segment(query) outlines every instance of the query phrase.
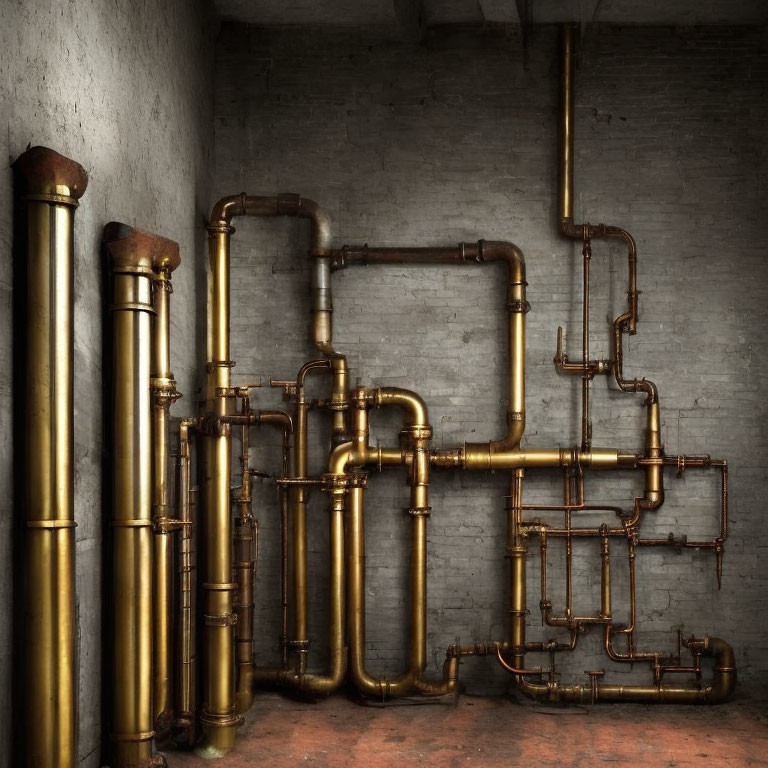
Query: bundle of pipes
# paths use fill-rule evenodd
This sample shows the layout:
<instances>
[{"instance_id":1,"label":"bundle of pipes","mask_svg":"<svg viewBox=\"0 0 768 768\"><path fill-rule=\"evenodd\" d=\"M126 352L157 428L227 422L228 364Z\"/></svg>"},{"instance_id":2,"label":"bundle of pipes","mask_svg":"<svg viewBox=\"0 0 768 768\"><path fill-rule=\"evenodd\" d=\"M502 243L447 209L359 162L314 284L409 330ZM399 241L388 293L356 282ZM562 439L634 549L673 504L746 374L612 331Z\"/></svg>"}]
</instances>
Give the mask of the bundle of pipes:
<instances>
[{"instance_id":1,"label":"bundle of pipes","mask_svg":"<svg viewBox=\"0 0 768 768\"><path fill-rule=\"evenodd\" d=\"M560 329L554 363L558 372L582 376L581 444L570 448L521 446L525 425L526 276L523 253L512 243L483 241L433 248L333 247L329 219L316 203L294 194L225 197L214 206L208 227L210 264L210 326L205 401L201 414L180 420L175 516L169 482L169 408L179 396L170 367L170 275L181 263L177 243L117 223L106 226L104 240L112 275L113 420L112 424L113 638L109 654L113 678L111 722L114 768L143 768L165 764L153 742L183 735L202 755L217 758L228 753L257 686L274 686L305 697L325 696L348 683L368 697L443 696L457 692L460 658L492 654L525 694L554 701L636 701L713 703L725 700L735 688L736 672L731 646L717 638L678 637L677 653L636 649L635 563L637 547L699 548L715 552L718 587L727 530L727 464L704 456L664 456L658 393L652 381L623 377L623 336L636 333L638 320L637 257L634 239L622 228L573 222L573 27L563 31L563 81L559 228L564 236L582 241L584 278L582 359L568 360ZM28 434L51 442L44 451L31 440L27 450L27 518L31 590L47 598L31 604L27 630L31 652L27 719L41 736L27 741L29 766L74 766L74 721L71 454L71 211L86 185L82 169L64 158L31 150L16 165L24 178L29 222L29 309L39 321L30 329ZM508 379L506 433L497 440L434 451L427 407L420 395L399 388L350 389L347 359L333 347L331 269L380 264L482 264L504 262L507 271ZM430 475L433 469L509 472L506 556L509 561L508 628L504 639L448 647L441 681L426 680L427 532ZM234 217L289 216L309 219L312 266L312 337L319 357L303 364L294 380L272 381L293 405L293 413L251 408L252 383L232 385L230 346L230 245ZM410 484L410 651L405 671L379 680L365 669L364 497L370 468L404 467ZM279 667L256 666L253 645L254 581L258 531L253 511L253 477L260 474L250 461L251 428L275 426L282 436L280 473L276 480L280 502L281 624ZM719 535L710 541L640 538L643 514L664 504L663 467L719 469L722 479ZM307 493L314 486L328 494L330 538L329 658L325 674L309 674ZM593 238L620 237L628 248L628 306L614 321L610 359L591 359L589 346L590 270ZM646 420L643 453L593 446L589 413L591 379L611 374L620 391L645 393ZM556 654L575 651L582 636L596 625L610 661L649 664L654 682L644 687L602 683L603 670L590 671L588 684L561 685L556 679ZM573 540L597 539L601 548L601 600L593 616L573 613ZM584 477L590 469L643 472L645 488L629 510L587 502ZM539 537L542 623L566 631L565 640L530 641L526 638L528 540ZM308 475L308 417L311 408L329 411L333 423L327 473ZM565 482L562 505L524 504L524 474L542 468L560 468ZM616 624L612 604L611 543L626 543L629 586L629 622ZM371 409L399 407L404 416L398 444L373 447L368 440ZM565 607L557 615L547 589L549 539L565 540ZM615 526L576 527L572 514L598 510L619 517ZM332 375L326 399L307 399L306 376L321 372ZM201 525L197 528L192 445L196 443L203 490ZM240 493L232 497L232 427L240 437ZM525 517L526 512L564 514L563 527ZM548 653L549 667L526 667L527 653ZM703 685L701 658L715 657L712 680ZM669 674L694 675L693 685L668 685ZM200 638L196 635L198 585L201 595ZM203 647L198 697L197 642ZM689 666L680 662L683 645L693 656ZM202 556L199 586L196 553L198 540ZM49 456L53 465L37 464L38 456ZM616 648L618 635L625 637L625 651ZM59 599L54 599L52 578L58 580ZM50 498L39 489L59 489Z\"/></svg>"}]
</instances>

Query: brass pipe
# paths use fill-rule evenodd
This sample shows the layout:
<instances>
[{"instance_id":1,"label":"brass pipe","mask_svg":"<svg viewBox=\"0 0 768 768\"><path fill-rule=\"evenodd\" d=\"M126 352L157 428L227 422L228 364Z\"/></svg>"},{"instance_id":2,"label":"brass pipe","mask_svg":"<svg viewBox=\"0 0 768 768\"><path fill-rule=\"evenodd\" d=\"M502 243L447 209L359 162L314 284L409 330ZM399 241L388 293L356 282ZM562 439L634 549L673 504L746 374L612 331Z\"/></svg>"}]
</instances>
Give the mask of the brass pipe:
<instances>
[{"instance_id":1,"label":"brass pipe","mask_svg":"<svg viewBox=\"0 0 768 768\"><path fill-rule=\"evenodd\" d=\"M231 446L229 425L222 423L219 433L205 438L204 454L205 502L203 537L206 545L204 569L203 711L201 717L204 738L197 752L205 757L221 757L232 749L235 739L235 729L242 719L235 712L233 637L234 617L232 595L235 586L232 582L231 531L229 488ZM328 218L315 202L293 194L262 197L242 194L223 198L214 205L208 225L210 261L209 361L205 408L214 419L228 416L228 399L222 394L230 390L230 340L229 249L233 218L237 216L292 216L310 219L311 225L311 255L315 257L313 287L314 339L325 355L332 353L330 278L330 224Z\"/></svg>"},{"instance_id":2,"label":"brass pipe","mask_svg":"<svg viewBox=\"0 0 768 768\"><path fill-rule=\"evenodd\" d=\"M293 575L293 599L294 611L293 636L288 645L296 654L296 672L300 677L306 673L309 642L307 592L307 539L306 514L307 492L303 486L291 487L291 496ZM294 445L294 476L303 479L307 474L308 404L305 395L305 378L311 371L326 370L332 366L328 359L319 359L306 362L298 372L296 382L296 429Z\"/></svg>"},{"instance_id":3,"label":"brass pipe","mask_svg":"<svg viewBox=\"0 0 768 768\"><path fill-rule=\"evenodd\" d=\"M426 519L431 511L428 498L429 470L429 442L432 432L425 403L417 394L398 388L381 388L369 393L362 389L357 389L353 396L356 406L356 441L334 451L329 467L329 477L340 479L349 467L375 461L377 452L367 446L368 432L367 408L369 404L379 407L392 405L405 409L405 425L401 433L404 450L411 453L410 474L411 491L409 513L413 520L410 571L410 649L408 666L404 673L392 680L374 678L365 670L365 565L363 500L364 482L351 482L347 510L347 541L349 664L351 681L361 693L384 700L414 694L429 696L447 695L456 690L458 679L458 660L447 658L443 671L443 680L438 682L426 681L423 676L426 663L426 608L427 604Z\"/></svg>"},{"instance_id":4,"label":"brass pipe","mask_svg":"<svg viewBox=\"0 0 768 768\"><path fill-rule=\"evenodd\" d=\"M288 520L289 510L288 487L278 483L278 495L280 510L281 589L281 634L279 639L281 651L281 669L288 669ZM291 438L294 432L293 419L289 414L283 411L266 411L262 410L257 413L259 425L273 425L282 431L281 467L281 479L288 479L291 474Z\"/></svg>"},{"instance_id":5,"label":"brass pipe","mask_svg":"<svg viewBox=\"0 0 768 768\"><path fill-rule=\"evenodd\" d=\"M104 245L109 258L113 282L112 318L114 358L113 362L114 414L112 433L113 459L113 583L114 629L112 664L113 681L112 734L115 768L166 765L163 757L153 753L153 713L152 644L153 634L152 449L151 407L152 280L156 271L178 264L178 247L172 242L113 221L104 228Z\"/></svg>"},{"instance_id":6,"label":"brass pipe","mask_svg":"<svg viewBox=\"0 0 768 768\"><path fill-rule=\"evenodd\" d=\"M17 190L24 203L26 223L26 292L24 328L24 449L22 486L24 539L23 603L24 607L24 683L23 688L24 764L30 768L74 768L77 762L77 675L75 633L75 528L73 494L73 330L74 212L87 187L87 175L79 164L49 149L34 146L14 162Z\"/></svg>"},{"instance_id":7,"label":"brass pipe","mask_svg":"<svg viewBox=\"0 0 768 768\"><path fill-rule=\"evenodd\" d=\"M559 225L561 233L570 237L573 225L574 155L574 53L576 24L563 24L561 35L561 74L559 158Z\"/></svg>"},{"instance_id":8,"label":"brass pipe","mask_svg":"<svg viewBox=\"0 0 768 768\"><path fill-rule=\"evenodd\" d=\"M231 439L229 424L221 423L219 428L203 435L202 442L204 507L201 518L203 547L202 570L203 633L202 642L202 711L200 717L202 740L197 749L199 755L209 758L223 757L234 747L236 728L242 719L235 711L234 667L234 627L233 594L236 587L232 580L232 522L230 510ZM211 421L229 414L229 399L223 394L230 389L230 326L229 257L230 228L227 220L221 221L213 217L208 229L209 239L210 267L209 357L205 409Z\"/></svg>"},{"instance_id":9,"label":"brass pipe","mask_svg":"<svg viewBox=\"0 0 768 768\"><path fill-rule=\"evenodd\" d=\"M470 451L483 450L492 453L511 450L518 447L525 428L525 315L530 308L526 298L525 261L521 250L512 243L480 240L476 243L460 243L455 247L411 248L371 248L367 246L345 246L341 249L333 252L333 265L338 268L354 264L481 264L489 262L505 262L507 267L508 353L508 397L506 417L506 434L500 439L484 444L469 444Z\"/></svg>"},{"instance_id":10,"label":"brass pipe","mask_svg":"<svg viewBox=\"0 0 768 768\"><path fill-rule=\"evenodd\" d=\"M169 512L168 472L169 406L180 397L170 367L170 295L172 291L171 272L179 265L178 245L168 240L167 256L164 262L157 266L153 279L152 301L154 312L152 326L152 361L150 381L152 404L153 537L153 594L154 610L153 633L153 709L155 728L159 738L168 736L173 720L173 547L171 533L178 527Z\"/></svg>"},{"instance_id":11,"label":"brass pipe","mask_svg":"<svg viewBox=\"0 0 768 768\"><path fill-rule=\"evenodd\" d=\"M290 415L282 411L251 411L248 387L238 387L236 391L241 400L241 490L239 498L240 514L235 520L234 547L237 590L237 600L234 607L237 618L235 635L236 653L236 711L242 714L249 710L253 702L254 672L253 626L254 600L254 575L256 560L258 527L252 513L252 471L250 465L249 430L252 425L269 425L278 427L283 434L282 473L287 474L293 423ZM281 575L283 613L288 609L285 594L285 563L283 563L283 571ZM281 519L284 512L284 489L280 488L281 504Z\"/></svg>"},{"instance_id":12,"label":"brass pipe","mask_svg":"<svg viewBox=\"0 0 768 768\"><path fill-rule=\"evenodd\" d=\"M254 577L256 555L257 525L252 509L252 479L250 463L250 429L251 417L249 388L236 388L236 395L240 398L242 420L241 429L241 451L240 455L241 473L240 493L236 500L240 513L234 518L234 537L233 546L235 582L237 586L236 597L233 607L236 618L235 629L235 662L236 666L235 699L235 710L239 715L247 712L253 701L252 681L253 667L253 641Z\"/></svg>"},{"instance_id":13,"label":"brass pipe","mask_svg":"<svg viewBox=\"0 0 768 768\"><path fill-rule=\"evenodd\" d=\"M331 495L330 536L330 600L329 649L330 655L328 672L324 675L310 674L289 669L269 669L257 668L254 672L254 680L256 684L277 685L287 688L298 695L307 696L323 696L328 695L338 689L344 681L347 667L347 653L345 633L345 579L344 558L345 554L344 535L344 486L330 485L328 489Z\"/></svg>"},{"instance_id":14,"label":"brass pipe","mask_svg":"<svg viewBox=\"0 0 768 768\"><path fill-rule=\"evenodd\" d=\"M195 521L193 495L191 484L191 465L190 432L198 426L198 420L194 418L181 419L179 427L178 491L178 518L181 528L178 563L177 653L176 696L175 726L187 730L189 744L194 743L195 731L195 717L197 705L196 608L197 567L195 544Z\"/></svg>"}]
</instances>

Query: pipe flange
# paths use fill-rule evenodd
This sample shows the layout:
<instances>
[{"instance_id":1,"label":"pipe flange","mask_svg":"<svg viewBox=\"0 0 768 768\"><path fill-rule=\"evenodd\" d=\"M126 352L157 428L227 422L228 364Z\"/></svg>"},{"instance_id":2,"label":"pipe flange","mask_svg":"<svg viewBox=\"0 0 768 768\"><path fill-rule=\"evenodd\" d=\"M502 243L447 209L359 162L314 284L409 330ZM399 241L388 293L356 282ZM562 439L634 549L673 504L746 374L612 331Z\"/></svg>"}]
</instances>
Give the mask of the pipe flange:
<instances>
[{"instance_id":1,"label":"pipe flange","mask_svg":"<svg viewBox=\"0 0 768 768\"><path fill-rule=\"evenodd\" d=\"M203 614L204 624L207 626L214 626L225 627L237 625L238 618L236 614L232 613L215 615L207 614Z\"/></svg>"},{"instance_id":2,"label":"pipe flange","mask_svg":"<svg viewBox=\"0 0 768 768\"><path fill-rule=\"evenodd\" d=\"M240 726L244 721L243 716L235 714L217 715L203 711L199 717L201 724L210 726L219 727Z\"/></svg>"},{"instance_id":3,"label":"pipe flange","mask_svg":"<svg viewBox=\"0 0 768 768\"><path fill-rule=\"evenodd\" d=\"M322 475L321 474L322 490L327 492L344 491L350 486L350 477L344 474L337 474L327 473Z\"/></svg>"},{"instance_id":4,"label":"pipe flange","mask_svg":"<svg viewBox=\"0 0 768 768\"><path fill-rule=\"evenodd\" d=\"M507 303L507 308L509 312L514 313L518 313L527 314L530 310L531 307L529 302L525 300L514 299L510 299Z\"/></svg>"},{"instance_id":5,"label":"pipe flange","mask_svg":"<svg viewBox=\"0 0 768 768\"><path fill-rule=\"evenodd\" d=\"M400 430L400 435L402 439L419 440L428 440L432 438L433 434L433 428L429 425L409 425Z\"/></svg>"},{"instance_id":6,"label":"pipe flange","mask_svg":"<svg viewBox=\"0 0 768 768\"><path fill-rule=\"evenodd\" d=\"M368 488L368 473L363 471L354 471L349 478L347 487L354 488Z\"/></svg>"}]
</instances>

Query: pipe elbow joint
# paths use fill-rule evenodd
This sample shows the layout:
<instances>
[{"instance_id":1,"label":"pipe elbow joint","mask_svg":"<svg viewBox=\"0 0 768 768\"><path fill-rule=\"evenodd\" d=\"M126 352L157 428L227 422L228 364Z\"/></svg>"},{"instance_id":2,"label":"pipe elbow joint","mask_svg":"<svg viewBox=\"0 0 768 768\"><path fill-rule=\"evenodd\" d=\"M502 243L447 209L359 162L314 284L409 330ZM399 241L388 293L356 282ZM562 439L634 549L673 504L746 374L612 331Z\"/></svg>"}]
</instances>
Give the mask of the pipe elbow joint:
<instances>
[{"instance_id":1,"label":"pipe elbow joint","mask_svg":"<svg viewBox=\"0 0 768 768\"><path fill-rule=\"evenodd\" d=\"M241 193L239 194L221 198L214 206L212 210L208 226L209 230L219 227L229 227L232 217L245 215L247 193Z\"/></svg>"}]
</instances>

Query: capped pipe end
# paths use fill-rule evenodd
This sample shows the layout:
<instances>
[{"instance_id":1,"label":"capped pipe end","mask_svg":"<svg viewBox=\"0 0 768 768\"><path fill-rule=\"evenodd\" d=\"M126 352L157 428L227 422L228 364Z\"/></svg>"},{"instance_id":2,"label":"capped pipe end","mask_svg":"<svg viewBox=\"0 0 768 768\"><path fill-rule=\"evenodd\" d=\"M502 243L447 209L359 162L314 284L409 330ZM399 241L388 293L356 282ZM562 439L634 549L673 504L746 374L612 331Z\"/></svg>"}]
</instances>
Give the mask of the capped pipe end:
<instances>
[{"instance_id":1,"label":"capped pipe end","mask_svg":"<svg viewBox=\"0 0 768 768\"><path fill-rule=\"evenodd\" d=\"M78 199L85 193L88 182L87 173L79 163L47 147L37 146L30 148L17 158L13 165L23 194L42 194L61 195Z\"/></svg>"},{"instance_id":2,"label":"capped pipe end","mask_svg":"<svg viewBox=\"0 0 768 768\"><path fill-rule=\"evenodd\" d=\"M173 272L180 264L181 260L178 242L141 230L119 222L110 222L105 226L102 240L109 255L113 269L124 267L145 267L153 270L166 269Z\"/></svg>"}]
</instances>

